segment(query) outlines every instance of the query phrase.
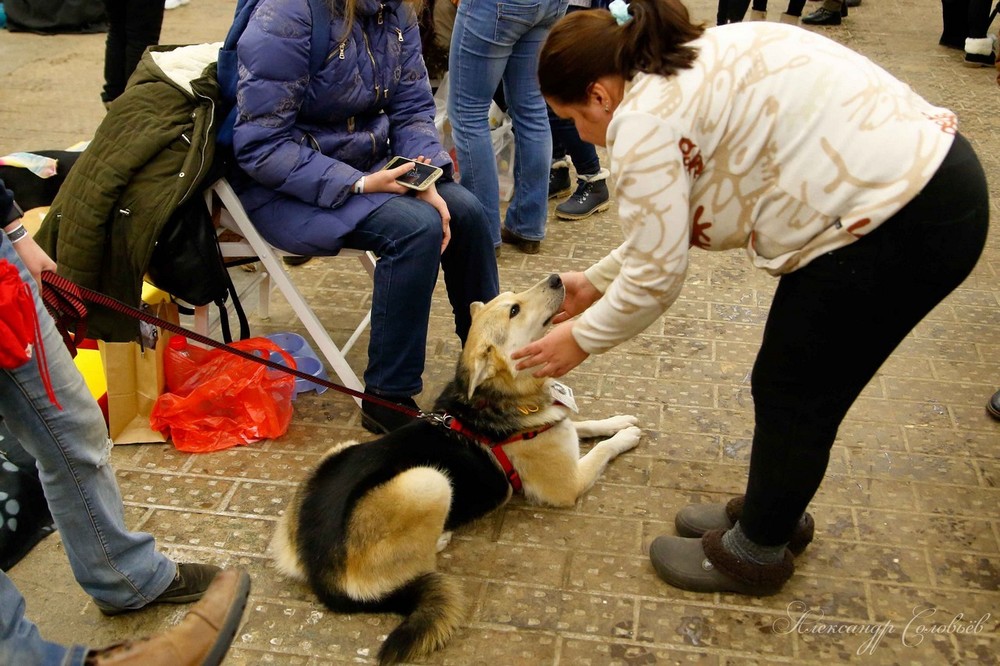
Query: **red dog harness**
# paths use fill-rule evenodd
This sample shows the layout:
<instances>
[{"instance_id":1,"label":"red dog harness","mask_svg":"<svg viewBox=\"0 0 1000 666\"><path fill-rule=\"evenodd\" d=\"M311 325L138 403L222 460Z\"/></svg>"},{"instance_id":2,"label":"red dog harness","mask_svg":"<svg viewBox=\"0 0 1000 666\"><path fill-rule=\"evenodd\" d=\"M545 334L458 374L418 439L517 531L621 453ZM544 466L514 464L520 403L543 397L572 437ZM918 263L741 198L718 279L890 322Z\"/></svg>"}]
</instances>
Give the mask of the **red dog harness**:
<instances>
[{"instance_id":1,"label":"red dog harness","mask_svg":"<svg viewBox=\"0 0 1000 666\"><path fill-rule=\"evenodd\" d=\"M468 428L457 419L448 415L445 419L445 426L453 431L488 447L507 478L513 490L518 493L523 487L519 476L503 448L506 445L514 442L533 439L542 433L555 426L558 422L544 425L539 428L517 433L500 442L494 440Z\"/></svg>"}]
</instances>

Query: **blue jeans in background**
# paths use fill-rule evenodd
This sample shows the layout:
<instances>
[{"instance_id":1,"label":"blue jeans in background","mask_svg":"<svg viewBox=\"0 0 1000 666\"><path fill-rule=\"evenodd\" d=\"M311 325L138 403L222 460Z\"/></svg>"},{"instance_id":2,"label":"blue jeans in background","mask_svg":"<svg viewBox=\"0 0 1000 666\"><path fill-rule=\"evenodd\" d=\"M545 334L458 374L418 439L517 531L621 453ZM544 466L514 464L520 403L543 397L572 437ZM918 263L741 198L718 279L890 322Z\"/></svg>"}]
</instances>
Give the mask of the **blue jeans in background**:
<instances>
[{"instance_id":1,"label":"blue jeans in background","mask_svg":"<svg viewBox=\"0 0 1000 666\"><path fill-rule=\"evenodd\" d=\"M471 323L470 304L476 301L486 302L499 294L499 281L495 255L483 207L476 198L461 185L453 182L439 183L436 188L447 204L451 218L451 240L444 254L440 252L443 231L440 215L432 206L411 196L396 196L381 205L344 238L344 247L374 251L379 257L375 268L368 364L364 374L366 389L382 395L413 396L421 391L431 302L439 267L443 269L447 294L454 313L456 333L464 344Z\"/></svg>"},{"instance_id":2,"label":"blue jeans in background","mask_svg":"<svg viewBox=\"0 0 1000 666\"><path fill-rule=\"evenodd\" d=\"M37 284L22 263L11 243L0 233L0 257L17 267L23 281L32 287L52 387L62 409L49 402L38 367L37 355L16 369L0 369L0 416L15 439L5 438L0 446L22 458L25 452L37 461L41 483L75 578L82 588L102 606L118 609L141 607L161 594L173 580L177 565L157 551L151 535L126 530L122 499L110 462L111 446L103 416L38 295ZM82 646L66 647L42 640L35 625L24 617L25 600L7 576L0 571L0 664L82 665L86 651Z\"/></svg>"},{"instance_id":3,"label":"blue jeans in background","mask_svg":"<svg viewBox=\"0 0 1000 666\"><path fill-rule=\"evenodd\" d=\"M537 81L538 54L542 43L552 25L565 13L567 0L510 0L501 4L491 0L463 0L459 5L452 38L449 60L450 91L448 105L462 185L469 189L483 204L490 219L490 232L494 246L500 246L499 190L497 166L491 139L488 115L494 92L502 80L512 122L515 140L514 193L505 221L506 228L524 240L544 239L548 194L548 174L551 161L552 142L546 106Z\"/></svg>"}]
</instances>

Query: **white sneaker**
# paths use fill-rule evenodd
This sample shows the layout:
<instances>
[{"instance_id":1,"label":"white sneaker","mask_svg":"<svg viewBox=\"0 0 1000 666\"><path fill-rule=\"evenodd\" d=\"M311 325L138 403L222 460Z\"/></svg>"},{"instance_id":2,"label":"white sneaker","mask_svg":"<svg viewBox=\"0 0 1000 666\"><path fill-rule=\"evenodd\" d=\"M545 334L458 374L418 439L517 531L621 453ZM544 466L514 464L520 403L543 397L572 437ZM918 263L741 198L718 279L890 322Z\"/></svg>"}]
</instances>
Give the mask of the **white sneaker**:
<instances>
[{"instance_id":1,"label":"white sneaker","mask_svg":"<svg viewBox=\"0 0 1000 666\"><path fill-rule=\"evenodd\" d=\"M183 5L189 4L190 0L165 0L164 5L164 9L167 10L175 9Z\"/></svg>"}]
</instances>

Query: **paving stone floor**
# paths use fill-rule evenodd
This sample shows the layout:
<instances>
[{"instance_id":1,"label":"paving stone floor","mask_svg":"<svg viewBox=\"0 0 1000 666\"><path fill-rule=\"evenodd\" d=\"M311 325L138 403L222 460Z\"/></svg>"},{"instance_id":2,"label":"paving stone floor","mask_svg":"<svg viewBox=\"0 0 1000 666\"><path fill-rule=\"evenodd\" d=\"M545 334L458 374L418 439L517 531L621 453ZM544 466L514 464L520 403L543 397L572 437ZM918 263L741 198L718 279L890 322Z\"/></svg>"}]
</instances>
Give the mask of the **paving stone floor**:
<instances>
[{"instance_id":1,"label":"paving stone floor","mask_svg":"<svg viewBox=\"0 0 1000 666\"><path fill-rule=\"evenodd\" d=\"M842 427L824 484L810 509L817 520L818 539L797 562L798 573L779 595L764 599L682 593L659 582L644 553L653 536L672 532L673 513L686 503L720 500L743 490L752 424L749 373L776 280L752 270L742 253L693 253L690 278L677 304L642 336L575 369L569 377L586 415L637 414L645 433L640 447L616 460L591 492L570 510L541 509L516 498L506 508L460 532L439 559L441 570L461 581L473 603L457 639L425 663L459 665L825 664L849 660L875 664L998 663L1000 636L1000 424L985 415L984 404L1000 383L1000 237L995 224L985 253L971 277L909 336L865 391ZM209 455L183 455L168 445L122 446L113 455L130 526L156 534L161 547L174 558L243 567L254 577L252 599L227 664L371 664L378 645L399 617L331 614L304 587L278 578L265 552L270 534L300 478L335 441L364 436L353 401L328 393L302 395L286 437ZM960 52L939 47L940 5L933 1L865 0L839 28L818 28L874 59L932 101L955 110L994 182L1000 175L1000 93L992 70L965 68ZM103 35L40 36L2 31L0 40L0 152L65 147L89 137L99 123ZM56 641L100 644L153 631L182 617L183 608L157 608L113 619L103 617L73 580L58 537L47 539L11 572L43 634ZM582 222L552 221L540 255L526 256L506 248L499 262L503 288L518 290L551 272L585 268L619 240L614 210ZM361 316L370 300L369 286L350 262L319 259L292 271L338 342L346 340L345 314ZM165 16L162 44L219 41L224 35L234 6L232 0L194 0ZM434 308L422 405L427 405L452 371L458 348L442 293ZM256 333L302 330L277 294L268 321L253 320ZM693 15L712 23L715 6L706 0L692 0ZM350 356L355 368L363 368L364 341Z\"/></svg>"}]
</instances>

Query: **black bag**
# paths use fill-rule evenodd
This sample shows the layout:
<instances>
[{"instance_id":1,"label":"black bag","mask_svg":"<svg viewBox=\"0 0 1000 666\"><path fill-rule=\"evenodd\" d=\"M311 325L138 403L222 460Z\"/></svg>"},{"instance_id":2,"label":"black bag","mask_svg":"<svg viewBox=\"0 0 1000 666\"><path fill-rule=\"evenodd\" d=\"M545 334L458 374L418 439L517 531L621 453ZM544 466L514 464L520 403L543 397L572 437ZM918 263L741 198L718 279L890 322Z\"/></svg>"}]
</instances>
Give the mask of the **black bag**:
<instances>
[{"instance_id":1,"label":"black bag","mask_svg":"<svg viewBox=\"0 0 1000 666\"><path fill-rule=\"evenodd\" d=\"M224 339L227 343L232 341L228 319L227 300L230 296L240 324L240 339L247 339L250 335L248 322L219 247L214 225L210 213L199 197L194 197L179 206L165 226L154 247L148 269L148 276L154 286L191 305L202 306L214 303L220 308L220 320Z\"/></svg>"},{"instance_id":2,"label":"black bag","mask_svg":"<svg viewBox=\"0 0 1000 666\"><path fill-rule=\"evenodd\" d=\"M0 451L0 570L7 571L20 560L39 542L54 531L55 527L39 480L38 471L33 460L18 460ZM10 435L4 426L0 425L0 441Z\"/></svg>"},{"instance_id":3,"label":"black bag","mask_svg":"<svg viewBox=\"0 0 1000 666\"><path fill-rule=\"evenodd\" d=\"M47 34L58 33L87 33L106 32L108 28L104 1L100 0L5 0L5 8L8 22L6 27L11 31L23 31Z\"/></svg>"}]
</instances>

